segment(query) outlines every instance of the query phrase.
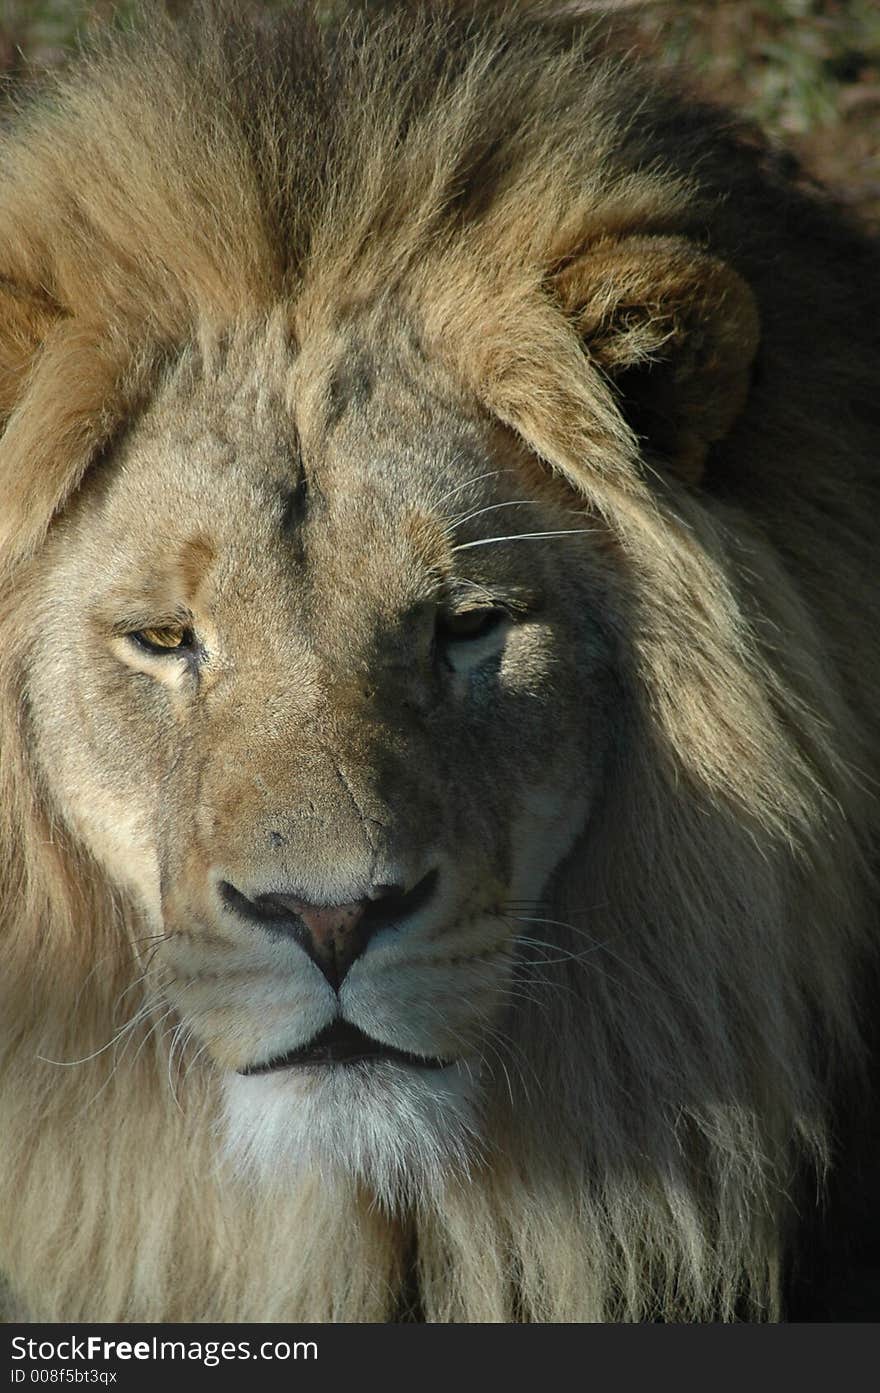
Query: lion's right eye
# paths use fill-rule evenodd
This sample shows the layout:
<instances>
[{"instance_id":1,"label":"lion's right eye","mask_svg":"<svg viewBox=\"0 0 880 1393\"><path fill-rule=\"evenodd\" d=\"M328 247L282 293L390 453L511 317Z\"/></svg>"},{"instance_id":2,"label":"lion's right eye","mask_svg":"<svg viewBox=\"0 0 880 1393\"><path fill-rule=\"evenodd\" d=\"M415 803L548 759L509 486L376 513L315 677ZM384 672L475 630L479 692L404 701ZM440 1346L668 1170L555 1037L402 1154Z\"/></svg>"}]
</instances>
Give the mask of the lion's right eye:
<instances>
[{"instance_id":1,"label":"lion's right eye","mask_svg":"<svg viewBox=\"0 0 880 1393\"><path fill-rule=\"evenodd\" d=\"M458 643L476 640L486 637L501 625L508 616L506 612L499 607L485 607L441 614L437 621L437 636L446 643Z\"/></svg>"},{"instance_id":2,"label":"lion's right eye","mask_svg":"<svg viewBox=\"0 0 880 1393\"><path fill-rule=\"evenodd\" d=\"M178 654L190 651L194 645L195 639L192 630L184 626L170 625L139 630L127 634L128 638L150 653L161 655Z\"/></svg>"}]
</instances>

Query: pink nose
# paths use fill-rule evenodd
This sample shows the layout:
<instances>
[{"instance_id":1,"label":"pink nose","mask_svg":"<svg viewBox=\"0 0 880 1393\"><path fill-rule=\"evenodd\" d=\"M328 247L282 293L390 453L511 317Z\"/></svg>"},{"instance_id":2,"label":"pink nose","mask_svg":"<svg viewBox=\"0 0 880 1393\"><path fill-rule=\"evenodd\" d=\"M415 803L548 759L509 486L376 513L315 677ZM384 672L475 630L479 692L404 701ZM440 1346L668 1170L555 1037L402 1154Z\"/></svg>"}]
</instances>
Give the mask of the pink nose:
<instances>
[{"instance_id":1,"label":"pink nose","mask_svg":"<svg viewBox=\"0 0 880 1393\"><path fill-rule=\"evenodd\" d=\"M354 962L363 953L372 937L383 927L401 928L432 899L439 874L434 868L410 889L392 885L374 885L366 897L358 901L336 905L321 905L302 899L299 895L274 892L246 896L227 880L219 880L218 888L223 909L274 937L292 938L313 961L333 988L337 991Z\"/></svg>"},{"instance_id":2,"label":"pink nose","mask_svg":"<svg viewBox=\"0 0 880 1393\"><path fill-rule=\"evenodd\" d=\"M366 911L372 902L368 900L337 906L319 906L284 896L277 896L305 927L309 938L298 939L333 987L338 988L353 963L363 953L372 931L365 923Z\"/></svg>"}]
</instances>

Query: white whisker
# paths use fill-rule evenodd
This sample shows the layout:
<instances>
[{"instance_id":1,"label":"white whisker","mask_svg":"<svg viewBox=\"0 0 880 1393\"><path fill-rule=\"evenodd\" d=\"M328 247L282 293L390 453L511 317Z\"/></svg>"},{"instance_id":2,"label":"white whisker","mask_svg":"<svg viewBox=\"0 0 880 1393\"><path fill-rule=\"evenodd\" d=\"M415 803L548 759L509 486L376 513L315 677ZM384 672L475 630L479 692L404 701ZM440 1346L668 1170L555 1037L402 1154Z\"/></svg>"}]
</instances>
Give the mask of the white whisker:
<instances>
[{"instance_id":1,"label":"white whisker","mask_svg":"<svg viewBox=\"0 0 880 1393\"><path fill-rule=\"evenodd\" d=\"M184 1055L190 1036L189 1028L180 1021L174 1028L168 1053L167 1068L167 1075L169 1087L175 1107L182 1114L183 1110L180 1104L175 1086L173 1074L173 1064L175 1049L180 1045L181 1055Z\"/></svg>"},{"instance_id":2,"label":"white whisker","mask_svg":"<svg viewBox=\"0 0 880 1393\"><path fill-rule=\"evenodd\" d=\"M598 531L594 528L580 528L578 529L562 529L553 531L537 532L496 537L486 538L459 544L452 548L453 552L457 552L491 544L519 540L552 538L575 535L592 535Z\"/></svg>"},{"instance_id":3,"label":"white whisker","mask_svg":"<svg viewBox=\"0 0 880 1393\"><path fill-rule=\"evenodd\" d=\"M586 938L591 944L599 947L629 972L647 984L653 990L657 990L657 983L646 973L629 962L610 946L610 940L600 941L586 931L566 922L548 918L514 915L507 917L517 922L539 924L562 928L580 937ZM680 999L685 999L677 992L673 994ZM559 945L555 945L558 951L563 951Z\"/></svg>"},{"instance_id":4,"label":"white whisker","mask_svg":"<svg viewBox=\"0 0 880 1393\"><path fill-rule=\"evenodd\" d=\"M504 474L518 472L511 468L498 468L473 477L455 486L436 500L435 506L438 506L458 492L484 480ZM462 456L458 455L451 463L450 468L459 462Z\"/></svg>"},{"instance_id":5,"label":"white whisker","mask_svg":"<svg viewBox=\"0 0 880 1393\"><path fill-rule=\"evenodd\" d=\"M569 961L579 962L608 945L604 942L595 942L592 946L577 953L566 950L559 945L529 937L518 935L516 941L521 944L533 947L545 948L559 955L552 958L543 957L538 960L542 964L547 965Z\"/></svg>"},{"instance_id":6,"label":"white whisker","mask_svg":"<svg viewBox=\"0 0 880 1393\"><path fill-rule=\"evenodd\" d=\"M39 1055L34 1056L38 1061L58 1067L77 1067L96 1058L118 1043L121 1038L149 1013L152 1005L146 1004L135 1015L120 1028L108 1042L90 1054L77 1059L66 1061L55 1060Z\"/></svg>"},{"instance_id":7,"label":"white whisker","mask_svg":"<svg viewBox=\"0 0 880 1393\"><path fill-rule=\"evenodd\" d=\"M511 507L534 506L534 500L525 500L521 499L495 503L461 514L449 520L449 525L453 528L457 528L489 512Z\"/></svg>"}]
</instances>

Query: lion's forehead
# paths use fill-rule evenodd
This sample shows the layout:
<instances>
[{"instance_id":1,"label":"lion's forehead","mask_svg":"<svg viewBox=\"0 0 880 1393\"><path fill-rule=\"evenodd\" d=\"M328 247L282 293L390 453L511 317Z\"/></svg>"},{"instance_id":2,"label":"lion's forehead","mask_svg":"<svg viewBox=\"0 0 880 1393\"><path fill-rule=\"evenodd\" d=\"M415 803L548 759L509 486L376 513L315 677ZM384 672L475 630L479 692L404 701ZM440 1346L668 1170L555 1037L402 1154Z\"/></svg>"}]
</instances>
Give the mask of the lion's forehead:
<instances>
[{"instance_id":1,"label":"lion's forehead","mask_svg":"<svg viewBox=\"0 0 880 1393\"><path fill-rule=\"evenodd\" d=\"M397 349L348 337L326 346L281 355L270 340L249 344L249 355L228 353L222 361L184 362L175 377L164 385L103 473L85 490L100 491L97 509L87 496L80 511L92 569L102 585L134 583L161 592L171 578L183 581L181 594L197 593L203 603L261 611L264 623L293 605L316 620L338 609L349 621L395 620L410 607L430 600L450 568L462 518L530 496L527 485L514 465L514 448L458 401L440 374L412 354L405 363ZM497 548L471 558L487 572L504 564Z\"/></svg>"}]
</instances>

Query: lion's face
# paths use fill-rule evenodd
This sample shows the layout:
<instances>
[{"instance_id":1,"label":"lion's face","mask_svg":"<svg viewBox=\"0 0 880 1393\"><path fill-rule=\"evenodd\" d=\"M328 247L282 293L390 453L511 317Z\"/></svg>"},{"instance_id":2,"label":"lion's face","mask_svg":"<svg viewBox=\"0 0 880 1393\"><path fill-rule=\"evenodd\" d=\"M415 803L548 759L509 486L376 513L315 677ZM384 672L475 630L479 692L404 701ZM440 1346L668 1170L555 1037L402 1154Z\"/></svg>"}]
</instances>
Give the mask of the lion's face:
<instances>
[{"instance_id":1,"label":"lion's face","mask_svg":"<svg viewBox=\"0 0 880 1393\"><path fill-rule=\"evenodd\" d=\"M422 1156L458 1151L491 1077L505 1070L496 1042L521 938L545 939L535 904L590 815L610 723L610 646L602 628L597 526L508 436L470 408L406 340L387 332L381 359L351 332L292 355L277 335L246 336L200 363L185 358L138 422L97 468L48 548L45 617L30 690L39 752L59 810L119 886L145 908L154 934L167 934L151 957L166 1003L224 1075L234 1132L274 1158L279 1144L345 1156L365 1167L386 1134L398 1153L407 1126Z\"/></svg>"}]
</instances>

